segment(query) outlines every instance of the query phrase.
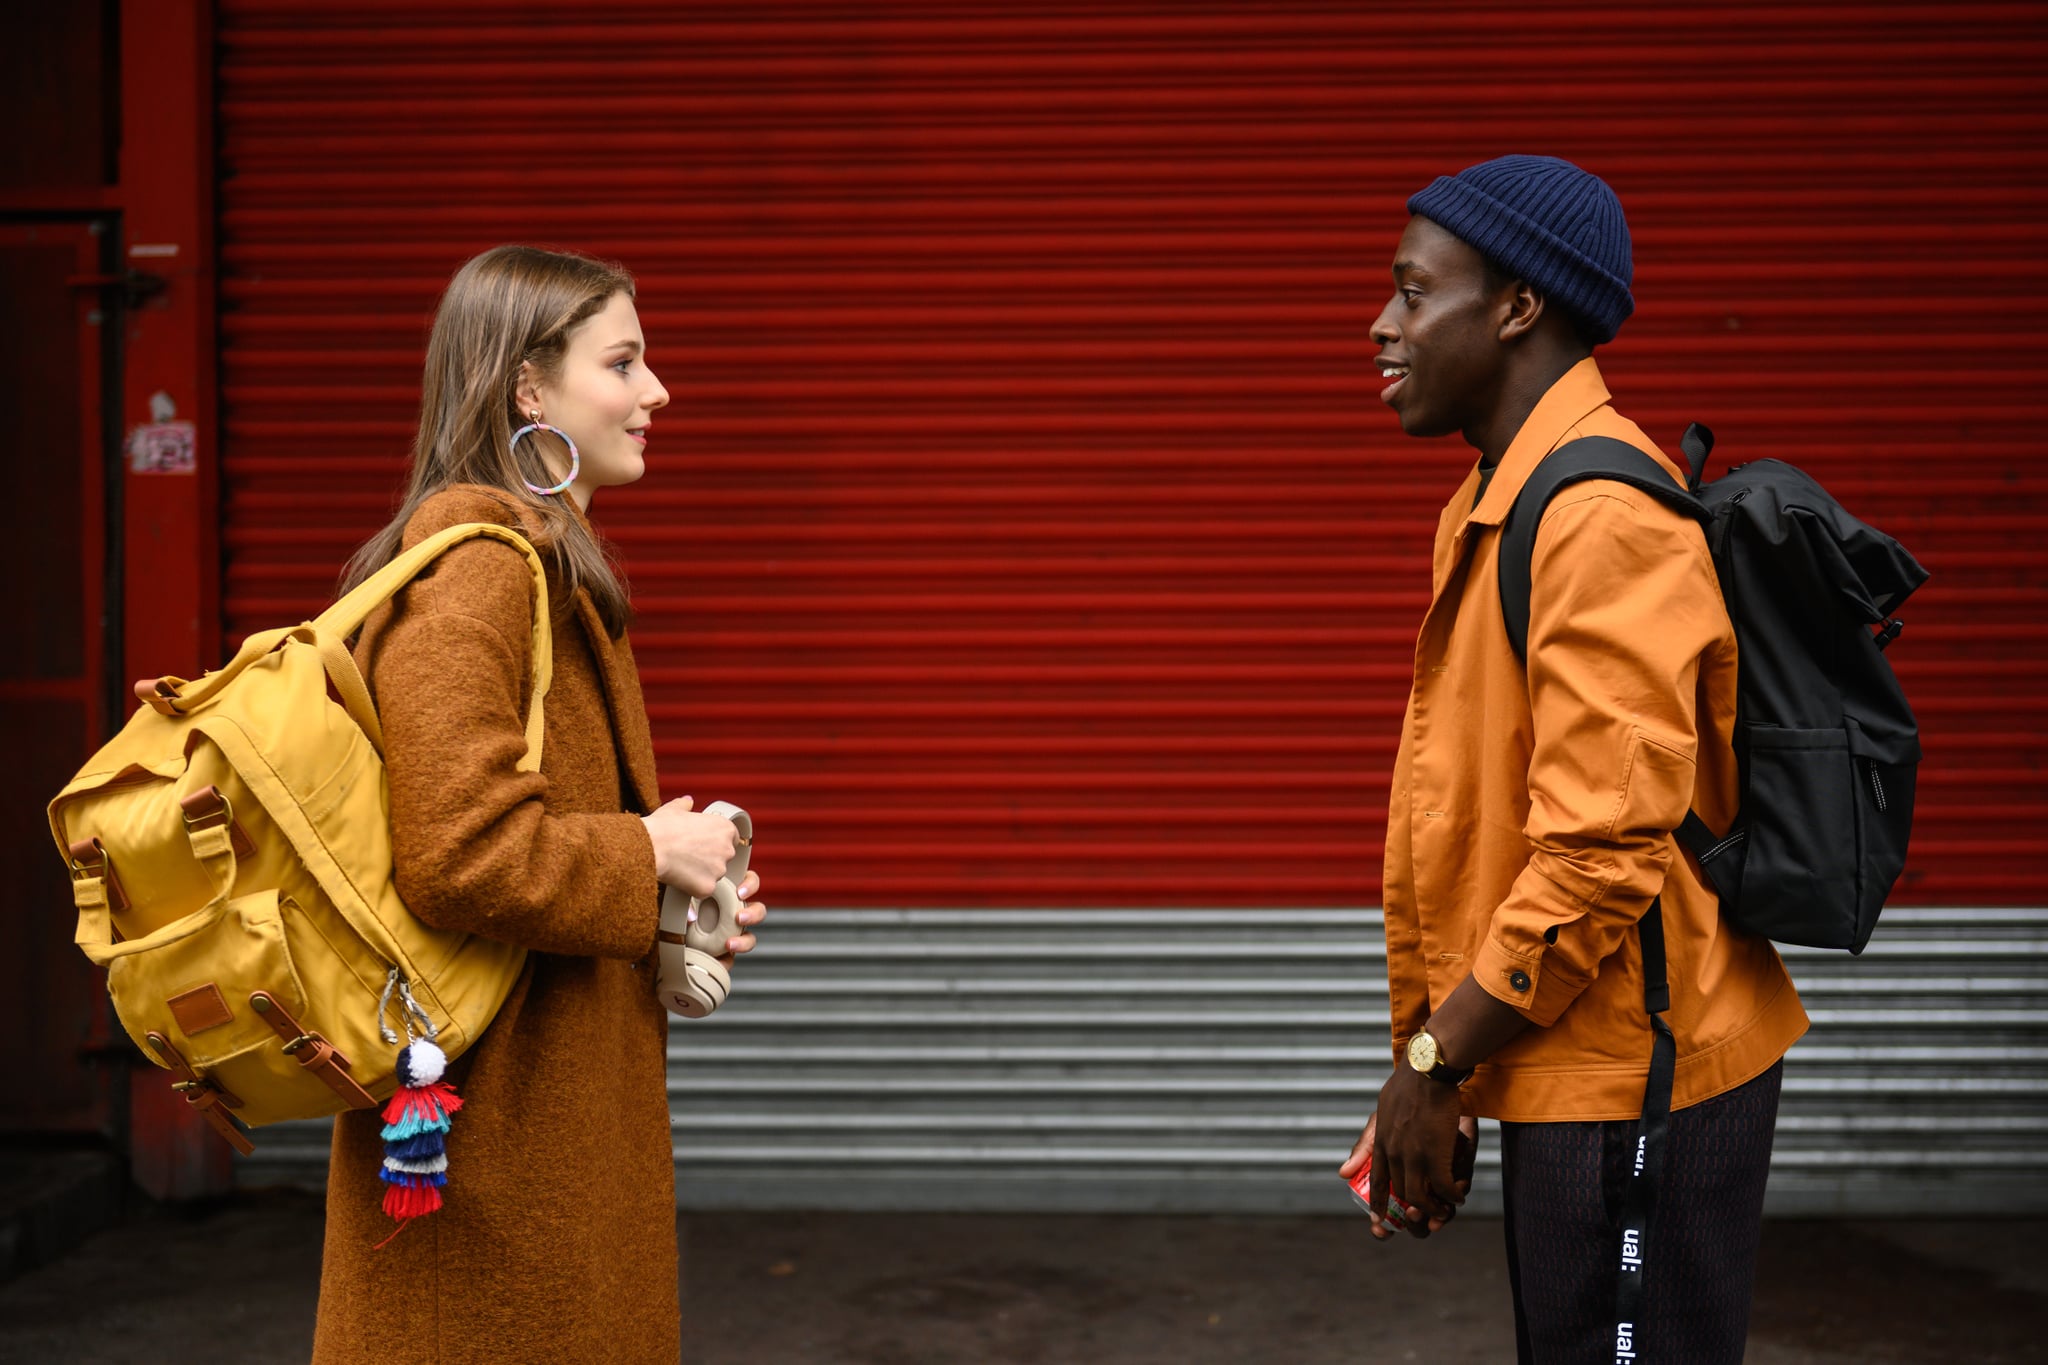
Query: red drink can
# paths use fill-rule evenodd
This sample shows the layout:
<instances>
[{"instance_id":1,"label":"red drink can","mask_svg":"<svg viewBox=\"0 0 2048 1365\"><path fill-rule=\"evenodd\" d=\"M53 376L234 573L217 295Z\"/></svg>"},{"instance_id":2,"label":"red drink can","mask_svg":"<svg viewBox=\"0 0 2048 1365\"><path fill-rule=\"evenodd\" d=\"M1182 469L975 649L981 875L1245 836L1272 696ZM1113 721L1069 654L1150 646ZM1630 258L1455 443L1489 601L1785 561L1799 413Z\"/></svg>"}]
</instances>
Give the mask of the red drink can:
<instances>
[{"instance_id":1,"label":"red drink can","mask_svg":"<svg viewBox=\"0 0 2048 1365\"><path fill-rule=\"evenodd\" d=\"M1371 1157L1368 1151L1363 1167L1346 1182L1353 1198L1362 1209L1371 1212L1370 1197ZM1406 1221L1401 1212L1401 1200L1390 1192L1385 1221L1396 1227L1406 1227Z\"/></svg>"}]
</instances>

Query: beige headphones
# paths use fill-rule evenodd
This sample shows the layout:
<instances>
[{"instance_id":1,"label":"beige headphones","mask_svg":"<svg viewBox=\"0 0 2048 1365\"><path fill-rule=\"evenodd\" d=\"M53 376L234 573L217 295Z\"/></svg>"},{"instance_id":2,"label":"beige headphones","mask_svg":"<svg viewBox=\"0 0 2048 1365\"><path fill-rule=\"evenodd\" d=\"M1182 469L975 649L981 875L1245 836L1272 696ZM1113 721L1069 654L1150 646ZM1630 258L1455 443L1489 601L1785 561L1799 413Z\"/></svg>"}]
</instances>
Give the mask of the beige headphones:
<instances>
[{"instance_id":1,"label":"beige headphones","mask_svg":"<svg viewBox=\"0 0 2048 1365\"><path fill-rule=\"evenodd\" d=\"M665 887L659 920L656 989L659 998L667 1009L691 1020L706 1017L723 1003L731 989L729 973L715 958L725 952L728 939L740 935L738 887L747 874L752 834L751 819L744 810L721 800L706 807L704 813L729 818L739 834L736 851L710 896L699 899L674 886Z\"/></svg>"}]
</instances>

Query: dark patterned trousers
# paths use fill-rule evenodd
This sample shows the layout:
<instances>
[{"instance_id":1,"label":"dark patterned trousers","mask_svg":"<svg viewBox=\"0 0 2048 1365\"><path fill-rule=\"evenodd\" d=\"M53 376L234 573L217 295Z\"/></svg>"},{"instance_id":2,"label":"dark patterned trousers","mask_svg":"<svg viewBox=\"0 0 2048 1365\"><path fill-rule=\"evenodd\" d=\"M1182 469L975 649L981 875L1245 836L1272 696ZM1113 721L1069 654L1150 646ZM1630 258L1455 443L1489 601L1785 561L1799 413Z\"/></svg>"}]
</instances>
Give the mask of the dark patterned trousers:
<instances>
[{"instance_id":1,"label":"dark patterned trousers","mask_svg":"<svg viewBox=\"0 0 2048 1365\"><path fill-rule=\"evenodd\" d=\"M1761 1214L1782 1080L1783 1060L1741 1087L1671 1115L1649 1255L1639 1339L1641 1365L1739 1365L1744 1353L1760 1232ZM1622 1195L1633 1158L1636 1122L1502 1123L1505 1230L1521 1365L1607 1365L1615 1358L1614 1320Z\"/></svg>"}]
</instances>

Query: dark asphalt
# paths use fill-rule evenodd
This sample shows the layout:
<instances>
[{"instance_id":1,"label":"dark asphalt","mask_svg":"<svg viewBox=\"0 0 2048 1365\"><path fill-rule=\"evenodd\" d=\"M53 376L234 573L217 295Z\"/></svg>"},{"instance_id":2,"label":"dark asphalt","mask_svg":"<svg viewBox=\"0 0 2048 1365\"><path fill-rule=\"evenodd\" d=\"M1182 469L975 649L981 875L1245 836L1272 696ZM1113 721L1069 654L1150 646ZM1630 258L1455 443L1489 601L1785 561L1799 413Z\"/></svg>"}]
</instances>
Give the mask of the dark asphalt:
<instances>
[{"instance_id":1,"label":"dark asphalt","mask_svg":"<svg viewBox=\"0 0 2048 1365\"><path fill-rule=\"evenodd\" d=\"M1430 1362L1435 1365L1513 1360L1512 1333L1498 1222L1471 1218L1428 1243L1374 1244L1357 1218L767 1214L718 1214L683 1217L685 1358L694 1365L1159 1365L1207 1362ZM271 1191L192 1209L145 1208L58 1260L0 1286L0 1361L217 1365L305 1360L315 1311L322 1217L318 1195ZM1757 1365L1988 1365L2048 1360L2048 1266L2042 1221L1907 1225L1780 1220L1766 1225L1749 1361Z\"/></svg>"}]
</instances>

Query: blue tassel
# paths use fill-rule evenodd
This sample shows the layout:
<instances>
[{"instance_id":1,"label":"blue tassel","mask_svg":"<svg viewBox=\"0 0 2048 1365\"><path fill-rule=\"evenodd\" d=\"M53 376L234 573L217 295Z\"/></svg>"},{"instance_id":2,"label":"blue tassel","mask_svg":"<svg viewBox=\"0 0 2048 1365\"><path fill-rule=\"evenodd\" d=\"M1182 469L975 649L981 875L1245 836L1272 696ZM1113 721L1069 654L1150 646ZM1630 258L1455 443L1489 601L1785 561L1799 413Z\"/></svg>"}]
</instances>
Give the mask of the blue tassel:
<instances>
[{"instance_id":1,"label":"blue tassel","mask_svg":"<svg viewBox=\"0 0 2048 1365\"><path fill-rule=\"evenodd\" d=\"M429 1130L408 1138L386 1142L386 1157L404 1160L416 1160L446 1154L446 1132L441 1130Z\"/></svg>"},{"instance_id":2,"label":"blue tassel","mask_svg":"<svg viewBox=\"0 0 2048 1365\"><path fill-rule=\"evenodd\" d=\"M445 1115L438 1119L427 1118L415 1112L409 1112L396 1123L387 1123L381 1130L380 1137L387 1142L411 1138L423 1132L447 1133L453 1125Z\"/></svg>"}]
</instances>

